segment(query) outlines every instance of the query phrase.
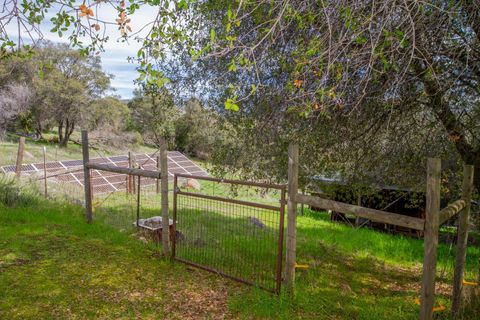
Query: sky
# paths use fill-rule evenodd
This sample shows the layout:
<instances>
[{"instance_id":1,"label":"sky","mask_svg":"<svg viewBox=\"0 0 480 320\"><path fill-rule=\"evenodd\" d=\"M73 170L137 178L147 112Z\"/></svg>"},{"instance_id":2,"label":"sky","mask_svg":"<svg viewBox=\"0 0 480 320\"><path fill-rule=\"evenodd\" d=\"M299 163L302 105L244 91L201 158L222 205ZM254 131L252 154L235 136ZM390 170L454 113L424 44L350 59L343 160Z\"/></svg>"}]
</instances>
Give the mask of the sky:
<instances>
[{"instance_id":1,"label":"sky","mask_svg":"<svg viewBox=\"0 0 480 320\"><path fill-rule=\"evenodd\" d=\"M133 82L137 75L134 64L127 61L128 56L135 57L137 52L141 47L139 43L133 39L126 43L117 40L120 34L116 26L107 26L106 33L109 37L108 41L104 46L105 52L101 52L100 55L102 62L102 67L105 72L112 74L114 78L111 81L111 85L114 90L111 94L119 95L123 99L128 99L132 97L135 86ZM154 20L156 15L157 11L154 7L143 7L129 17L131 21L130 25L134 33L140 30L145 24ZM55 42L61 42L68 43L68 34L61 38L55 33L51 33L52 26L50 19L54 12L52 9L49 14L42 23L40 27L43 34L43 39ZM118 13L108 5L102 3L96 11L100 19L111 21L115 19ZM16 40L18 34L16 21L14 21L5 27L7 32L12 35L11 39ZM28 42L24 33L21 38ZM139 34L144 35L146 30Z\"/></svg>"}]
</instances>

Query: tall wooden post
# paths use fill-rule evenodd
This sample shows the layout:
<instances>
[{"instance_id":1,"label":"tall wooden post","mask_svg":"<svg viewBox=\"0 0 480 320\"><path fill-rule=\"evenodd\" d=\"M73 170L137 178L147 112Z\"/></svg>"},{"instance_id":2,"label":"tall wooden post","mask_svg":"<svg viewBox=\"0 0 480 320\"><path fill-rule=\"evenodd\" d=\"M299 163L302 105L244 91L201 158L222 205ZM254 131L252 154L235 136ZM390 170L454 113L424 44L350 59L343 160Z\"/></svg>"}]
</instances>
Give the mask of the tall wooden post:
<instances>
[{"instance_id":1,"label":"tall wooden post","mask_svg":"<svg viewBox=\"0 0 480 320\"><path fill-rule=\"evenodd\" d=\"M16 163L15 174L17 178L20 178L22 169L23 157L24 157L25 141L25 137L20 137L17 153Z\"/></svg>"},{"instance_id":2,"label":"tall wooden post","mask_svg":"<svg viewBox=\"0 0 480 320\"><path fill-rule=\"evenodd\" d=\"M137 195L137 200L136 217L136 226L139 227L140 212L141 204L141 178L142 177L138 176Z\"/></svg>"},{"instance_id":3,"label":"tall wooden post","mask_svg":"<svg viewBox=\"0 0 480 320\"><path fill-rule=\"evenodd\" d=\"M299 149L297 144L290 144L288 150L288 188L287 229L286 252L286 274L285 279L287 290L291 293L293 293L295 277L296 253L296 226L297 204L295 197L298 192L298 159Z\"/></svg>"},{"instance_id":4,"label":"tall wooden post","mask_svg":"<svg viewBox=\"0 0 480 320\"><path fill-rule=\"evenodd\" d=\"M462 194L462 198L465 202L465 208L460 211L458 218L457 241L457 248L454 273L453 291L452 300L452 314L454 318L457 316L461 306L463 279L465 267L468 238L468 227L473 187L474 166L470 165L464 165L463 171Z\"/></svg>"},{"instance_id":5,"label":"tall wooden post","mask_svg":"<svg viewBox=\"0 0 480 320\"><path fill-rule=\"evenodd\" d=\"M135 183L134 176L128 175L128 187L129 193L134 194L135 192ZM134 162L133 155L129 150L128 155L128 162L129 168L133 168L134 166Z\"/></svg>"},{"instance_id":6,"label":"tall wooden post","mask_svg":"<svg viewBox=\"0 0 480 320\"><path fill-rule=\"evenodd\" d=\"M169 218L168 189L168 162L167 147L166 142L163 138L160 142L160 155L161 183L161 204L162 226L162 240L163 252L165 256L169 255Z\"/></svg>"},{"instance_id":7,"label":"tall wooden post","mask_svg":"<svg viewBox=\"0 0 480 320\"><path fill-rule=\"evenodd\" d=\"M157 169L159 171L161 171L160 159L160 155L157 155L156 159ZM160 193L160 179L157 179L156 182L156 192L157 194Z\"/></svg>"},{"instance_id":8,"label":"tall wooden post","mask_svg":"<svg viewBox=\"0 0 480 320\"><path fill-rule=\"evenodd\" d=\"M44 175L44 195L46 199L48 197L47 180L47 176L46 159L46 148L44 145L43 150L43 157Z\"/></svg>"},{"instance_id":9,"label":"tall wooden post","mask_svg":"<svg viewBox=\"0 0 480 320\"><path fill-rule=\"evenodd\" d=\"M82 149L83 155L84 177L84 181L85 203L85 211L87 223L92 223L92 201L91 186L90 171L87 165L89 162L89 152L88 133L86 130L82 130L81 134L82 136Z\"/></svg>"},{"instance_id":10,"label":"tall wooden post","mask_svg":"<svg viewBox=\"0 0 480 320\"><path fill-rule=\"evenodd\" d=\"M437 158L429 158L427 165L427 179L426 202L426 215L424 241L424 253L423 270L421 294L420 320L431 320L433 316L433 311L435 296L436 263L438 242L439 222L440 200L440 187L441 165L441 160Z\"/></svg>"}]
</instances>

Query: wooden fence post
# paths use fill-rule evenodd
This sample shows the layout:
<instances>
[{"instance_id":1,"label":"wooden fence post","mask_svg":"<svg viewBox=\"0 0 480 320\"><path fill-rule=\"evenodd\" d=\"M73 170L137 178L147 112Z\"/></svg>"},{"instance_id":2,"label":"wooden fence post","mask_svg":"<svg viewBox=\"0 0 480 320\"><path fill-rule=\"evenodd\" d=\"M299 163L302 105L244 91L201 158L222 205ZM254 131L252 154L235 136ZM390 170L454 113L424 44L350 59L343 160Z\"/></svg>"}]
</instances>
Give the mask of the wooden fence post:
<instances>
[{"instance_id":1,"label":"wooden fence post","mask_svg":"<svg viewBox=\"0 0 480 320\"><path fill-rule=\"evenodd\" d=\"M433 316L433 309L435 297L436 260L437 256L438 237L439 227L440 195L441 160L437 158L429 158L427 165L427 178L426 201L426 215L424 241L424 249L423 270L421 294L420 320L431 320Z\"/></svg>"},{"instance_id":2,"label":"wooden fence post","mask_svg":"<svg viewBox=\"0 0 480 320\"><path fill-rule=\"evenodd\" d=\"M466 258L466 253L468 238L468 227L473 187L474 166L470 165L464 165L463 171L462 194L462 198L465 202L465 208L460 211L458 218L457 241L457 250L455 263L454 276L452 300L452 314L455 319L461 307L462 297L462 289Z\"/></svg>"},{"instance_id":3,"label":"wooden fence post","mask_svg":"<svg viewBox=\"0 0 480 320\"><path fill-rule=\"evenodd\" d=\"M16 164L15 170L15 174L17 178L20 178L22 169L23 157L24 157L25 141L25 137L20 137L17 153Z\"/></svg>"},{"instance_id":4,"label":"wooden fence post","mask_svg":"<svg viewBox=\"0 0 480 320\"><path fill-rule=\"evenodd\" d=\"M135 177L131 175L128 175L128 188L130 193L133 194L135 193ZM128 154L128 162L129 168L133 168L134 166L134 157L132 153L132 152L129 151Z\"/></svg>"},{"instance_id":5,"label":"wooden fence post","mask_svg":"<svg viewBox=\"0 0 480 320\"><path fill-rule=\"evenodd\" d=\"M83 157L84 177L84 181L85 203L85 211L87 223L92 223L92 193L91 186L90 171L87 165L89 161L89 152L88 133L86 130L82 130L81 134L82 136L82 147Z\"/></svg>"},{"instance_id":6,"label":"wooden fence post","mask_svg":"<svg viewBox=\"0 0 480 320\"><path fill-rule=\"evenodd\" d=\"M294 293L295 270L296 260L296 226L297 204L295 197L298 192L298 167L299 149L297 144L290 144L288 150L288 188L287 229L286 252L286 273L285 280L287 289L290 293Z\"/></svg>"},{"instance_id":7,"label":"wooden fence post","mask_svg":"<svg viewBox=\"0 0 480 320\"><path fill-rule=\"evenodd\" d=\"M138 179L137 192L137 200L136 217L136 223L137 229L139 226L140 213L141 203L141 177L139 176L136 178Z\"/></svg>"},{"instance_id":8,"label":"wooden fence post","mask_svg":"<svg viewBox=\"0 0 480 320\"><path fill-rule=\"evenodd\" d=\"M47 180L47 176L46 159L46 148L44 145L43 150L43 156L44 174L44 195L46 199L48 197Z\"/></svg>"},{"instance_id":9,"label":"wooden fence post","mask_svg":"<svg viewBox=\"0 0 480 320\"><path fill-rule=\"evenodd\" d=\"M160 159L160 155L157 155L156 159L157 163L157 170L160 171L161 171ZM160 179L157 179L156 182L156 192L157 194L160 193Z\"/></svg>"},{"instance_id":10,"label":"wooden fence post","mask_svg":"<svg viewBox=\"0 0 480 320\"><path fill-rule=\"evenodd\" d=\"M169 253L169 218L168 189L168 162L167 147L166 142L163 138L160 142L160 151L159 158L160 156L161 179L161 202L162 228L162 238L163 254L168 257Z\"/></svg>"}]
</instances>

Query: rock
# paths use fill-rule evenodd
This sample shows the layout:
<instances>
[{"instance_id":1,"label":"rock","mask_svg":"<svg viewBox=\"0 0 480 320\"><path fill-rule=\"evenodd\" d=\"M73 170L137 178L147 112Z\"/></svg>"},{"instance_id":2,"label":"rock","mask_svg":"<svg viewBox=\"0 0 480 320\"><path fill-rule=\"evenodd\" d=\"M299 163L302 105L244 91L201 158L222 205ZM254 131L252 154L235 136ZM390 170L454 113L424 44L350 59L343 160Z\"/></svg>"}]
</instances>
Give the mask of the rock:
<instances>
[{"instance_id":1,"label":"rock","mask_svg":"<svg viewBox=\"0 0 480 320\"><path fill-rule=\"evenodd\" d=\"M201 186L199 182L195 179L187 178L185 182L182 183L181 187L186 189L201 190Z\"/></svg>"},{"instance_id":2,"label":"rock","mask_svg":"<svg viewBox=\"0 0 480 320\"><path fill-rule=\"evenodd\" d=\"M181 241L185 240L185 236L180 231L176 230L175 234L176 232L175 237L176 241Z\"/></svg>"},{"instance_id":3,"label":"rock","mask_svg":"<svg viewBox=\"0 0 480 320\"><path fill-rule=\"evenodd\" d=\"M266 226L262 221L257 218L253 217L250 217L248 218L251 223L258 227L265 230Z\"/></svg>"}]
</instances>

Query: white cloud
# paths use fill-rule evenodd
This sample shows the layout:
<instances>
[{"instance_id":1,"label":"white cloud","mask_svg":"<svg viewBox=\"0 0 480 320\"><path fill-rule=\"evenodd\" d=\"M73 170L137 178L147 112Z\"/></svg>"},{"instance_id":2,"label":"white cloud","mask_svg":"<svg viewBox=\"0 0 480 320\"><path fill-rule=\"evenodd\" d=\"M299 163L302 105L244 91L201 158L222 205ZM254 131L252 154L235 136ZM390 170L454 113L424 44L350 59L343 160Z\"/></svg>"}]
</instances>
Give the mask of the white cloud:
<instances>
[{"instance_id":1,"label":"white cloud","mask_svg":"<svg viewBox=\"0 0 480 320\"><path fill-rule=\"evenodd\" d=\"M135 69L135 65L127 61L128 56L135 57L137 52L142 46L134 39L130 39L128 43L119 41L120 33L115 25L109 25L106 29L98 31L109 37L108 41L104 46L105 52L100 53L102 60L102 67L106 72L114 75L112 82L112 86L122 98L130 98L135 87L133 82L137 75ZM130 25L133 33L140 31L145 25L151 22L155 19L157 12L156 7L144 6L130 16L131 21ZM57 33L51 33L52 25L50 19L54 14L56 10L50 10L41 26L44 39L54 42L68 42L68 36L59 37ZM114 21L117 15L116 10L108 4L100 4L96 13L101 20ZM6 26L6 30L13 40L18 40L18 34L16 20L12 19L11 23ZM27 43L28 34L22 31L22 37ZM148 30L146 27L139 35L144 36ZM89 39L84 39L86 43Z\"/></svg>"}]
</instances>

